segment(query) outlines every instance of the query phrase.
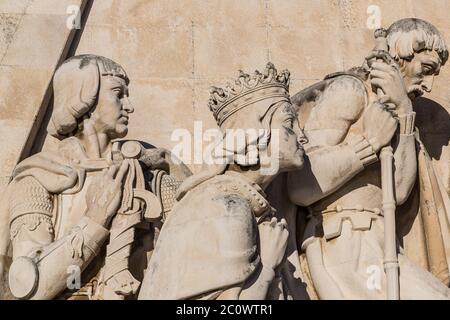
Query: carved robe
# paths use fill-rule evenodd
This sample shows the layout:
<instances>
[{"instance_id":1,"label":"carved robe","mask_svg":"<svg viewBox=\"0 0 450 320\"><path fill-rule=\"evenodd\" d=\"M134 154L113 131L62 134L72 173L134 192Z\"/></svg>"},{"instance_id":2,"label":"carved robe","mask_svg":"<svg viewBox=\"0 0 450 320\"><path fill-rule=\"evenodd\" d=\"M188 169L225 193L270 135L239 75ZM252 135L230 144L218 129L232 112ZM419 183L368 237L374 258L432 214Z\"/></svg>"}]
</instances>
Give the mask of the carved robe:
<instances>
[{"instance_id":1,"label":"carved robe","mask_svg":"<svg viewBox=\"0 0 450 320\"><path fill-rule=\"evenodd\" d=\"M407 202L398 208L397 219L397 233L403 247L405 255L425 269L429 271L446 285L450 284L449 266L450 262L450 199L448 195L445 191L439 176L425 147L417 134L418 166L418 179L414 188Z\"/></svg>"},{"instance_id":2,"label":"carved robe","mask_svg":"<svg viewBox=\"0 0 450 320\"><path fill-rule=\"evenodd\" d=\"M192 189L177 203L163 226L151 260L143 281L139 299L213 299L230 287L243 284L256 270L260 262L257 239L257 217L272 213L272 209L264 197L263 191L256 185L247 181L242 175L230 172L209 179Z\"/></svg>"}]
</instances>

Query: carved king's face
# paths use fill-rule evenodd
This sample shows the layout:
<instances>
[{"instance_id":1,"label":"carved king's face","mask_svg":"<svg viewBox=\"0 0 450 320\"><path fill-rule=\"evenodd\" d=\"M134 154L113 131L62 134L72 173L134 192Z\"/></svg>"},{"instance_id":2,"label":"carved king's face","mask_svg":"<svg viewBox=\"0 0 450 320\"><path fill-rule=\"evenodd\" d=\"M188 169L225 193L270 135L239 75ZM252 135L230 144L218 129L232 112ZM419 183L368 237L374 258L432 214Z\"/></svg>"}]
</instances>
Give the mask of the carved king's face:
<instances>
[{"instance_id":1,"label":"carved king's face","mask_svg":"<svg viewBox=\"0 0 450 320\"><path fill-rule=\"evenodd\" d=\"M134 110L128 98L128 87L124 79L114 76L102 76L98 97L98 101L94 111L91 117L94 122L94 126L97 132L106 134L111 139L121 138L125 137L128 131L128 115L134 111Z\"/></svg>"},{"instance_id":2,"label":"carved king's face","mask_svg":"<svg viewBox=\"0 0 450 320\"><path fill-rule=\"evenodd\" d=\"M275 111L272 117L271 125L272 135L269 145L272 153L274 152L274 144L278 142L279 157L278 155L280 171L288 171L298 169L302 167L304 163L304 152L303 145L308 141L299 126L298 120L291 104L286 102ZM274 130L279 130L278 139L273 139L278 136L274 134Z\"/></svg>"},{"instance_id":3,"label":"carved king's face","mask_svg":"<svg viewBox=\"0 0 450 320\"><path fill-rule=\"evenodd\" d=\"M424 92L431 92L433 83L434 76L439 74L439 72L441 65L439 56L436 51L424 50L423 51L416 53L411 61L406 61L403 70L404 79L408 94L411 100L424 94Z\"/></svg>"}]
</instances>

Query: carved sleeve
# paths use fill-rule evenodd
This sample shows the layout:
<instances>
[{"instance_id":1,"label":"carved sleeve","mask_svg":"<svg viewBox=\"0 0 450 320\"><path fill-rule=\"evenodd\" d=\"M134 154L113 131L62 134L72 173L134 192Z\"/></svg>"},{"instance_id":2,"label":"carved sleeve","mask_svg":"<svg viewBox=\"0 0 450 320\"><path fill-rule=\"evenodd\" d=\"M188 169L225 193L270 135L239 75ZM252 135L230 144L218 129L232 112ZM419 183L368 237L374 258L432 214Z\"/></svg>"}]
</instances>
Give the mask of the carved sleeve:
<instances>
[{"instance_id":1,"label":"carved sleeve","mask_svg":"<svg viewBox=\"0 0 450 320\"><path fill-rule=\"evenodd\" d=\"M54 233L52 221L53 203L52 195L35 179L31 177L27 177L17 182L14 182L12 195L9 201L10 221L10 235L13 246L13 257L31 255L42 247L52 242L54 237Z\"/></svg>"},{"instance_id":2,"label":"carved sleeve","mask_svg":"<svg viewBox=\"0 0 450 320\"><path fill-rule=\"evenodd\" d=\"M304 166L301 170L293 171L288 173L288 187L289 197L292 202L301 206L308 206L334 192L358 173L364 169L364 165L377 158L370 151L366 151L362 141L361 146L357 146L359 152L354 151L355 146L348 143L343 143L336 146L330 146L321 148L307 154Z\"/></svg>"},{"instance_id":3,"label":"carved sleeve","mask_svg":"<svg viewBox=\"0 0 450 320\"><path fill-rule=\"evenodd\" d=\"M403 204L407 199L415 183L417 174L417 157L415 145L414 129L415 119L415 111L399 116L399 125L400 133L399 131L397 142L394 146L395 150L394 155L395 172L394 170L396 193L397 206Z\"/></svg>"},{"instance_id":4,"label":"carved sleeve","mask_svg":"<svg viewBox=\"0 0 450 320\"><path fill-rule=\"evenodd\" d=\"M378 159L370 143L360 134L349 133L349 129L360 117L368 102L366 91L363 83L354 77L345 76L334 79L327 88L315 107L316 111L311 113L305 125L305 133L310 141L305 149L307 155L304 167L300 170L288 173L288 187L290 200L297 205L308 206L334 192L353 177Z\"/></svg>"},{"instance_id":5,"label":"carved sleeve","mask_svg":"<svg viewBox=\"0 0 450 320\"><path fill-rule=\"evenodd\" d=\"M330 80L326 86L316 99L313 108L305 122L304 131L309 140L309 144L313 149L328 146L334 146L344 142L352 125L359 119L365 108L368 104L368 98L366 89L362 81L351 76L341 76Z\"/></svg>"},{"instance_id":6,"label":"carved sleeve","mask_svg":"<svg viewBox=\"0 0 450 320\"><path fill-rule=\"evenodd\" d=\"M13 249L13 261L9 274L9 283L11 291L17 298L30 299L51 299L66 288L67 279L69 275L68 271L78 268L81 272L99 251L102 244L108 235L108 231L90 219L85 217L73 228L69 234L55 241L52 221L53 203L52 195L31 176L15 182L13 196L10 200L10 212L11 218L10 233Z\"/></svg>"}]
</instances>

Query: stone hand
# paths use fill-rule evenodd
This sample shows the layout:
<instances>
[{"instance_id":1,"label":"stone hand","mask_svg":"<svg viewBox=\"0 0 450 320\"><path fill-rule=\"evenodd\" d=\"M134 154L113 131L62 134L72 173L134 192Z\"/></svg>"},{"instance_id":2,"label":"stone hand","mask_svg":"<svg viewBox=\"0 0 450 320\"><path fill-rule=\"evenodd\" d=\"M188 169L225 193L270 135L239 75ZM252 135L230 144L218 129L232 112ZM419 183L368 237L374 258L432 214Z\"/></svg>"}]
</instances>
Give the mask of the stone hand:
<instances>
[{"instance_id":1,"label":"stone hand","mask_svg":"<svg viewBox=\"0 0 450 320\"><path fill-rule=\"evenodd\" d=\"M140 282L133 277L129 270L122 270L107 281L107 284L112 287L113 290L116 294L126 296L136 293L140 286Z\"/></svg>"},{"instance_id":2,"label":"stone hand","mask_svg":"<svg viewBox=\"0 0 450 320\"><path fill-rule=\"evenodd\" d=\"M370 80L372 85L376 88L381 88L384 94L384 95L379 102L383 104L392 104L395 109L395 113L400 114L404 114L412 111L412 105L410 100L408 97L407 89L402 75L397 65L389 55L382 51L375 51L368 58L376 58L381 59L371 63Z\"/></svg>"},{"instance_id":3,"label":"stone hand","mask_svg":"<svg viewBox=\"0 0 450 320\"><path fill-rule=\"evenodd\" d=\"M155 169L159 169L167 171L169 170L169 164L165 158L166 154L166 150L161 148L154 148L150 149L145 149L142 154L139 160L146 165L149 169L153 170Z\"/></svg>"},{"instance_id":4,"label":"stone hand","mask_svg":"<svg viewBox=\"0 0 450 320\"><path fill-rule=\"evenodd\" d=\"M285 254L289 232L286 228L287 224L285 218L278 222L274 216L270 221L265 221L259 224L260 248L260 252L262 264L265 267L275 269L281 262Z\"/></svg>"},{"instance_id":5,"label":"stone hand","mask_svg":"<svg viewBox=\"0 0 450 320\"><path fill-rule=\"evenodd\" d=\"M104 170L101 175L96 178L89 186L86 196L87 210L85 214L91 219L103 226L107 227L119 208L121 201L123 185L123 181L129 168L128 162L124 161L120 166L114 165L109 168Z\"/></svg>"},{"instance_id":6,"label":"stone hand","mask_svg":"<svg viewBox=\"0 0 450 320\"><path fill-rule=\"evenodd\" d=\"M377 152L383 147L390 143L395 132L397 128L398 120L394 118L392 113L386 109L384 105L377 102L374 102L366 109L363 115L363 131L364 136L370 143L375 152Z\"/></svg>"}]
</instances>

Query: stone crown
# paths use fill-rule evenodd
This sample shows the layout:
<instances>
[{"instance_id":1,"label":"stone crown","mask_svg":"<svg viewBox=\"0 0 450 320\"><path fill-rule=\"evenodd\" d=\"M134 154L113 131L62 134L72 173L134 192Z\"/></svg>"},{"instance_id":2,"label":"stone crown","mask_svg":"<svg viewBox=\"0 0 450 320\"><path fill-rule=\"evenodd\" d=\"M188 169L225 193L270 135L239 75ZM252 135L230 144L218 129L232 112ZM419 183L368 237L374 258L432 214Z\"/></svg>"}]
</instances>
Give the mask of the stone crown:
<instances>
[{"instance_id":1,"label":"stone crown","mask_svg":"<svg viewBox=\"0 0 450 320\"><path fill-rule=\"evenodd\" d=\"M263 74L256 70L253 75L246 74L240 69L238 79L234 81L234 84L228 83L225 88L213 87L210 88L210 96L208 105L220 127L226 119L239 110L259 101L269 99L280 97L289 100L289 82L290 74L288 70L283 70L278 74L274 65L269 61Z\"/></svg>"}]
</instances>

